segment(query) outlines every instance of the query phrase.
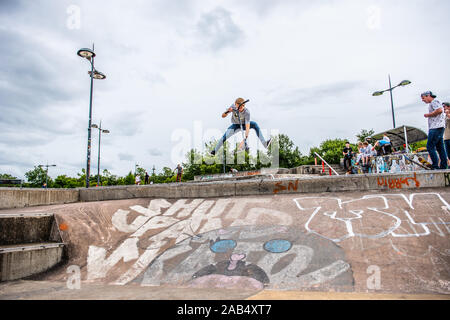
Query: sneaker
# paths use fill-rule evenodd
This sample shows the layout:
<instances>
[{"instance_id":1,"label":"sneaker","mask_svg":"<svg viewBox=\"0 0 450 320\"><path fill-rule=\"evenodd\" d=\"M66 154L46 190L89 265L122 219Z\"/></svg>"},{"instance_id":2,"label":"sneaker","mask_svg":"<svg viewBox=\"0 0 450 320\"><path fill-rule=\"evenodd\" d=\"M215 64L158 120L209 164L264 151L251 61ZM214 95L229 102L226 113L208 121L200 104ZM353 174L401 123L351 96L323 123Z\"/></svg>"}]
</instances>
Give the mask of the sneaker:
<instances>
[{"instance_id":1,"label":"sneaker","mask_svg":"<svg viewBox=\"0 0 450 320\"><path fill-rule=\"evenodd\" d=\"M267 147L265 148L269 148L269 147L271 144L273 140L272 138L269 138L266 142Z\"/></svg>"},{"instance_id":2,"label":"sneaker","mask_svg":"<svg viewBox=\"0 0 450 320\"><path fill-rule=\"evenodd\" d=\"M209 153L213 156L215 156L216 152L217 151L213 150Z\"/></svg>"}]
</instances>

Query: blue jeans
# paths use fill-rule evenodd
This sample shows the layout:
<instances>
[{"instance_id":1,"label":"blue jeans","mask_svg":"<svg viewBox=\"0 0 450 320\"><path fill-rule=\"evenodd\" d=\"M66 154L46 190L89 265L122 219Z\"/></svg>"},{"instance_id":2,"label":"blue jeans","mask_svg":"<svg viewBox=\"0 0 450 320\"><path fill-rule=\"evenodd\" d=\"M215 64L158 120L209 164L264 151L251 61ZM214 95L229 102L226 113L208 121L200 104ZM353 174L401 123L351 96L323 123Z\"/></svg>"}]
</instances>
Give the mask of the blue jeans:
<instances>
[{"instance_id":1,"label":"blue jeans","mask_svg":"<svg viewBox=\"0 0 450 320\"><path fill-rule=\"evenodd\" d=\"M436 129L430 129L429 131L427 143L427 150L430 156L432 161L432 165L433 169L447 169L447 155L444 144L443 137L444 132L445 128L438 128ZM439 167L439 158L441 162ZM440 156L438 158L437 152Z\"/></svg>"},{"instance_id":2,"label":"blue jeans","mask_svg":"<svg viewBox=\"0 0 450 320\"><path fill-rule=\"evenodd\" d=\"M227 139L233 135L237 132L241 130L241 128L240 124L232 124L226 131L222 138L219 141L214 149L216 153ZM253 121L250 121L250 129L254 129L263 146L267 148L267 143L265 140L257 123ZM245 132L245 123L242 126L244 129Z\"/></svg>"},{"instance_id":3,"label":"blue jeans","mask_svg":"<svg viewBox=\"0 0 450 320\"><path fill-rule=\"evenodd\" d=\"M450 159L450 140L444 140L444 143L448 159Z\"/></svg>"}]
</instances>

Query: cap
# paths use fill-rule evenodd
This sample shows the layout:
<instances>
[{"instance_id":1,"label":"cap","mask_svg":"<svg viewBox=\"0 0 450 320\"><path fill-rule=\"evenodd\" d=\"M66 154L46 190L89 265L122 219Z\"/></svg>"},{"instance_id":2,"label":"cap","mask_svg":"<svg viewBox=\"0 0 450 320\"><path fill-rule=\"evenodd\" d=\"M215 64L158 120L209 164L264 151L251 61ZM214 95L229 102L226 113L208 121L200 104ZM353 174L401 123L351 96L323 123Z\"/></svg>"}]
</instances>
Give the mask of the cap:
<instances>
[{"instance_id":1,"label":"cap","mask_svg":"<svg viewBox=\"0 0 450 320\"><path fill-rule=\"evenodd\" d=\"M450 107L450 102L443 102L442 105L445 106Z\"/></svg>"},{"instance_id":2,"label":"cap","mask_svg":"<svg viewBox=\"0 0 450 320\"><path fill-rule=\"evenodd\" d=\"M426 91L422 93L421 96L428 96L428 95L432 97L432 98L436 98L436 94L435 96L431 91Z\"/></svg>"}]
</instances>

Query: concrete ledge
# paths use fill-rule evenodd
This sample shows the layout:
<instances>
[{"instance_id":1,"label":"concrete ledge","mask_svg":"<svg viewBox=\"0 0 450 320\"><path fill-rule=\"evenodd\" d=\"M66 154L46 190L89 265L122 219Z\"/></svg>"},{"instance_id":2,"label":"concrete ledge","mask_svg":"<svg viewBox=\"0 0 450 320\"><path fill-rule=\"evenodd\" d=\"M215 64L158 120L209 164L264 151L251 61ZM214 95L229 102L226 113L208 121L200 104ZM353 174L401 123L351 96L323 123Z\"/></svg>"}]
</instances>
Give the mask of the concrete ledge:
<instances>
[{"instance_id":1,"label":"concrete ledge","mask_svg":"<svg viewBox=\"0 0 450 320\"><path fill-rule=\"evenodd\" d=\"M20 189L0 188L0 209L50 204L72 203L82 201L98 201L140 198L198 198L221 197L286 193L304 193L376 190L412 189L417 188L443 187L450 186L450 170L435 170L390 174L392 173L331 176L319 176L315 177L298 175L284 178L270 178L266 176L249 180L219 181L188 183L178 183L134 186L121 186L71 189Z\"/></svg>"},{"instance_id":2,"label":"concrete ledge","mask_svg":"<svg viewBox=\"0 0 450 320\"><path fill-rule=\"evenodd\" d=\"M21 188L0 188L0 209L11 208L17 208L30 206L47 205L56 204L73 203L79 201L79 193L78 189L55 189Z\"/></svg>"},{"instance_id":3,"label":"concrete ledge","mask_svg":"<svg viewBox=\"0 0 450 320\"><path fill-rule=\"evenodd\" d=\"M152 185L111 187L86 189L80 189L80 201L96 201L141 198L200 198L279 194L286 193L307 193L372 190L390 190L411 189L450 186L450 170L437 170L392 174L388 173L338 176L298 177L271 179L266 178L260 179L237 181L222 181L194 183L179 183Z\"/></svg>"},{"instance_id":4,"label":"concrete ledge","mask_svg":"<svg viewBox=\"0 0 450 320\"><path fill-rule=\"evenodd\" d=\"M51 268L60 262L61 262L63 256L64 244L59 244L51 246L42 246L40 247L35 244L32 244L30 250L26 250L26 246L22 246L19 250L9 250L3 247L0 253L0 281L8 281L22 278L43 272Z\"/></svg>"}]
</instances>

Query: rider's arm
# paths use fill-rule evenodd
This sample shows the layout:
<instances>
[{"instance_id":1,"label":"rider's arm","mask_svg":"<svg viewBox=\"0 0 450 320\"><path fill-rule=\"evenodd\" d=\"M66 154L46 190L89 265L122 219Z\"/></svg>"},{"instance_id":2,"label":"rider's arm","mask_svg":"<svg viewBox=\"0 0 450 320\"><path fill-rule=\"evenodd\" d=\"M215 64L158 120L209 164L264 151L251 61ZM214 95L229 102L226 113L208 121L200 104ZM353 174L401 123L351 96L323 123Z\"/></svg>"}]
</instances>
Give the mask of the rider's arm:
<instances>
[{"instance_id":1,"label":"rider's arm","mask_svg":"<svg viewBox=\"0 0 450 320\"><path fill-rule=\"evenodd\" d=\"M249 133L250 129L250 123L247 123L245 124L246 128L245 138L248 138Z\"/></svg>"},{"instance_id":2,"label":"rider's arm","mask_svg":"<svg viewBox=\"0 0 450 320\"><path fill-rule=\"evenodd\" d=\"M230 107L231 108L227 108L229 109L222 114L222 118L228 117L227 116L228 114L234 110Z\"/></svg>"}]
</instances>

